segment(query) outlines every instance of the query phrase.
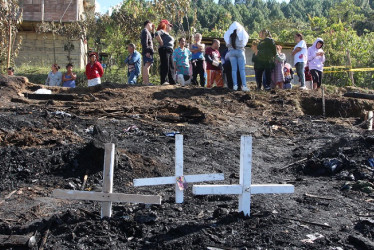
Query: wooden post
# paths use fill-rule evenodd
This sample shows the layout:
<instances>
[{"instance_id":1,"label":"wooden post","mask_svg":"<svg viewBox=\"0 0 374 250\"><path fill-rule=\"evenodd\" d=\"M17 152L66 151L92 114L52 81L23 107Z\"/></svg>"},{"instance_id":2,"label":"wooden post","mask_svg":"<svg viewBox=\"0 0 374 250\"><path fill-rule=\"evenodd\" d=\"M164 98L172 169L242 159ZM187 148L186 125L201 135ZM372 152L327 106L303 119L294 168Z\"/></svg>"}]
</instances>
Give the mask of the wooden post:
<instances>
[{"instance_id":1,"label":"wooden post","mask_svg":"<svg viewBox=\"0 0 374 250\"><path fill-rule=\"evenodd\" d=\"M251 193L251 179L252 157L252 136L243 136L241 137L240 160L240 178L239 183L243 188L243 192L239 196L239 211L243 211L245 214L250 215Z\"/></svg>"},{"instance_id":2,"label":"wooden post","mask_svg":"<svg viewBox=\"0 0 374 250\"><path fill-rule=\"evenodd\" d=\"M183 176L183 135L175 135L175 173L176 177ZM177 182L175 185L175 195L176 193L175 202L178 203L183 203L184 197L183 192L184 194L183 190L180 190L180 189Z\"/></svg>"},{"instance_id":3,"label":"wooden post","mask_svg":"<svg viewBox=\"0 0 374 250\"><path fill-rule=\"evenodd\" d=\"M368 119L369 123L368 126L368 130L371 131L373 126L373 111L369 111L368 114Z\"/></svg>"},{"instance_id":4,"label":"wooden post","mask_svg":"<svg viewBox=\"0 0 374 250\"><path fill-rule=\"evenodd\" d=\"M9 20L8 27L9 35L8 48L7 63L7 68L9 68L10 67L11 57L12 40L12 33L11 20ZM11 19L10 16L9 18Z\"/></svg>"},{"instance_id":5,"label":"wooden post","mask_svg":"<svg viewBox=\"0 0 374 250\"><path fill-rule=\"evenodd\" d=\"M352 65L350 56L350 52L349 49L346 50L347 54L347 65L349 70L352 69ZM352 71L348 71L348 74L353 86L355 86L354 77L354 73Z\"/></svg>"},{"instance_id":6,"label":"wooden post","mask_svg":"<svg viewBox=\"0 0 374 250\"><path fill-rule=\"evenodd\" d=\"M10 248L13 247L24 247L21 249L28 247L28 248L32 248L37 244L36 239L34 236L20 235L0 235L0 247Z\"/></svg>"},{"instance_id":7,"label":"wooden post","mask_svg":"<svg viewBox=\"0 0 374 250\"><path fill-rule=\"evenodd\" d=\"M56 52L55 37L55 32L56 32L55 28L55 24L53 24L53 28L52 32L53 38L53 49L54 63L57 63L56 56Z\"/></svg>"},{"instance_id":8,"label":"wooden post","mask_svg":"<svg viewBox=\"0 0 374 250\"><path fill-rule=\"evenodd\" d=\"M111 143L106 143L105 146L104 166L103 181L103 185L102 192L105 193L112 193L113 189L113 179L114 167L115 149L115 145ZM112 202L104 202L102 203L101 214L101 218L107 217L111 217L112 209Z\"/></svg>"},{"instance_id":9,"label":"wooden post","mask_svg":"<svg viewBox=\"0 0 374 250\"><path fill-rule=\"evenodd\" d=\"M41 8L42 22L44 22L45 12L44 0L42 0L41 3Z\"/></svg>"},{"instance_id":10,"label":"wooden post","mask_svg":"<svg viewBox=\"0 0 374 250\"><path fill-rule=\"evenodd\" d=\"M321 87L322 93L322 105L323 117L326 117L325 102L325 90L324 86Z\"/></svg>"}]
</instances>

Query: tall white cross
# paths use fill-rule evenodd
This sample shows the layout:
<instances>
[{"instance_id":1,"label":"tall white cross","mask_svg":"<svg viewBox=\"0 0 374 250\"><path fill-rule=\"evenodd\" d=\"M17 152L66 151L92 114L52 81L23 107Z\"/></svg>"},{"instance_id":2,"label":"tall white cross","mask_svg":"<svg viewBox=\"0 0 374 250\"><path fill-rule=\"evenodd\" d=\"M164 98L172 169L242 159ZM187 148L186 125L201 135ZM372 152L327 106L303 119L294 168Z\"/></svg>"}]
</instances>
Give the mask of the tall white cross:
<instances>
[{"instance_id":1,"label":"tall white cross","mask_svg":"<svg viewBox=\"0 0 374 250\"><path fill-rule=\"evenodd\" d=\"M224 173L214 174L187 175L183 176L183 135L175 135L175 176L163 177L148 178L136 179L133 180L134 186L147 186L162 185L175 184L175 203L183 203L184 197L183 188L181 188L181 182L178 186L178 181L182 177L184 177L185 183L202 182L207 181L211 181L224 180Z\"/></svg>"},{"instance_id":2,"label":"tall white cross","mask_svg":"<svg viewBox=\"0 0 374 250\"><path fill-rule=\"evenodd\" d=\"M239 185L193 185L193 194L198 195L239 195L239 212L243 211L244 215L250 215L250 210L251 194L258 194L281 193L294 193L294 186L289 184L251 184L252 151L252 136L242 136L241 139L240 162L240 178Z\"/></svg>"},{"instance_id":3,"label":"tall white cross","mask_svg":"<svg viewBox=\"0 0 374 250\"><path fill-rule=\"evenodd\" d=\"M53 190L53 197L62 199L83 200L102 201L101 212L101 218L107 217L111 217L112 213L112 202L142 203L149 204L161 204L161 196L147 195L128 194L118 193L112 193L113 187L114 162L115 156L115 145L111 143L107 143L105 146L104 167L103 180L103 185L102 192L81 191L71 190L65 190L59 189Z\"/></svg>"}]
</instances>

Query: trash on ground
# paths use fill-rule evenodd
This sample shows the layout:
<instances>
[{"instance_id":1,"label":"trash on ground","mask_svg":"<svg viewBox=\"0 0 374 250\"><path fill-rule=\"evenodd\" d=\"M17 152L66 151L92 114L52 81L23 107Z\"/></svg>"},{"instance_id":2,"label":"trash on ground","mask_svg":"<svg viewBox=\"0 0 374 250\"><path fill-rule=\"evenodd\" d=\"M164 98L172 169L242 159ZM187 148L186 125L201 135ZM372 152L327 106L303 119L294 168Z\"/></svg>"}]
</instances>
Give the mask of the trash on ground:
<instances>
[{"instance_id":1,"label":"trash on ground","mask_svg":"<svg viewBox=\"0 0 374 250\"><path fill-rule=\"evenodd\" d=\"M88 133L89 134L93 134L94 128L94 127L92 124L91 126L84 130L84 132Z\"/></svg>"},{"instance_id":2,"label":"trash on ground","mask_svg":"<svg viewBox=\"0 0 374 250\"><path fill-rule=\"evenodd\" d=\"M53 114L53 115L65 117L71 117L72 115L66 112L62 111L56 111L51 113Z\"/></svg>"},{"instance_id":3,"label":"trash on ground","mask_svg":"<svg viewBox=\"0 0 374 250\"><path fill-rule=\"evenodd\" d=\"M309 234L305 236L309 239L304 239L300 241L304 243L309 243L313 244L315 240L316 241L318 239L324 238L325 237L321 234L319 233L315 233L313 234Z\"/></svg>"},{"instance_id":4,"label":"trash on ground","mask_svg":"<svg viewBox=\"0 0 374 250\"><path fill-rule=\"evenodd\" d=\"M325 160L324 163L323 162L325 168L327 168L327 169L330 173L334 173L339 171L341 169L342 163L340 160L336 159L328 159L330 160Z\"/></svg>"},{"instance_id":5,"label":"trash on ground","mask_svg":"<svg viewBox=\"0 0 374 250\"><path fill-rule=\"evenodd\" d=\"M135 132L139 131L139 128L135 125L133 125L124 130L125 133L130 132Z\"/></svg>"},{"instance_id":6,"label":"trash on ground","mask_svg":"<svg viewBox=\"0 0 374 250\"><path fill-rule=\"evenodd\" d=\"M38 94L52 94L52 91L47 89L42 88L37 90L33 93Z\"/></svg>"},{"instance_id":7,"label":"trash on ground","mask_svg":"<svg viewBox=\"0 0 374 250\"><path fill-rule=\"evenodd\" d=\"M175 137L176 134L180 134L180 132L178 131L173 131L171 132L165 132L164 135L168 137Z\"/></svg>"}]
</instances>

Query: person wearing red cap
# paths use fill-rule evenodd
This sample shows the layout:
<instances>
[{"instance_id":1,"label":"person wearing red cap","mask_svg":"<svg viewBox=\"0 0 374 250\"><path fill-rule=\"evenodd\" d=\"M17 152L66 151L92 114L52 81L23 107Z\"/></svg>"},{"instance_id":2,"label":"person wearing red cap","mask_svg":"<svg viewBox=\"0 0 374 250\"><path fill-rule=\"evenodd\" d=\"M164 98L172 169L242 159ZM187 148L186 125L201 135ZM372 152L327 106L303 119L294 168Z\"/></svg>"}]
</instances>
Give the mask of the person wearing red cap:
<instances>
[{"instance_id":1,"label":"person wearing red cap","mask_svg":"<svg viewBox=\"0 0 374 250\"><path fill-rule=\"evenodd\" d=\"M168 33L171 31L172 25L168 20L164 19L159 24L155 35L156 39L160 45L158 50L160 57L160 76L162 85L175 84L175 81L173 77L174 67L173 62L173 58L174 38Z\"/></svg>"}]
</instances>

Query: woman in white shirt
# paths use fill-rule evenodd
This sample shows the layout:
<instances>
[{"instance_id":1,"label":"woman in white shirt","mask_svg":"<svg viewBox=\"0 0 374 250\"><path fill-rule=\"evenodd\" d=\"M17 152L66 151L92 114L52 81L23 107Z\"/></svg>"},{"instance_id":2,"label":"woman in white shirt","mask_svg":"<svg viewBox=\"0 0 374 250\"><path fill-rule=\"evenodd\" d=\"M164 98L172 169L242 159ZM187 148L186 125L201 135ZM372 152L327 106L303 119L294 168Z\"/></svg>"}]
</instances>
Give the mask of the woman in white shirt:
<instances>
[{"instance_id":1,"label":"woman in white shirt","mask_svg":"<svg viewBox=\"0 0 374 250\"><path fill-rule=\"evenodd\" d=\"M300 84L300 89L304 90L307 89L305 85L305 78L304 69L306 65L308 52L307 51L307 47L306 43L303 39L303 35L299 33L296 33L294 37L296 45L293 50L292 54L294 57L294 63L296 70L296 72L300 80L301 86Z\"/></svg>"}]
</instances>

